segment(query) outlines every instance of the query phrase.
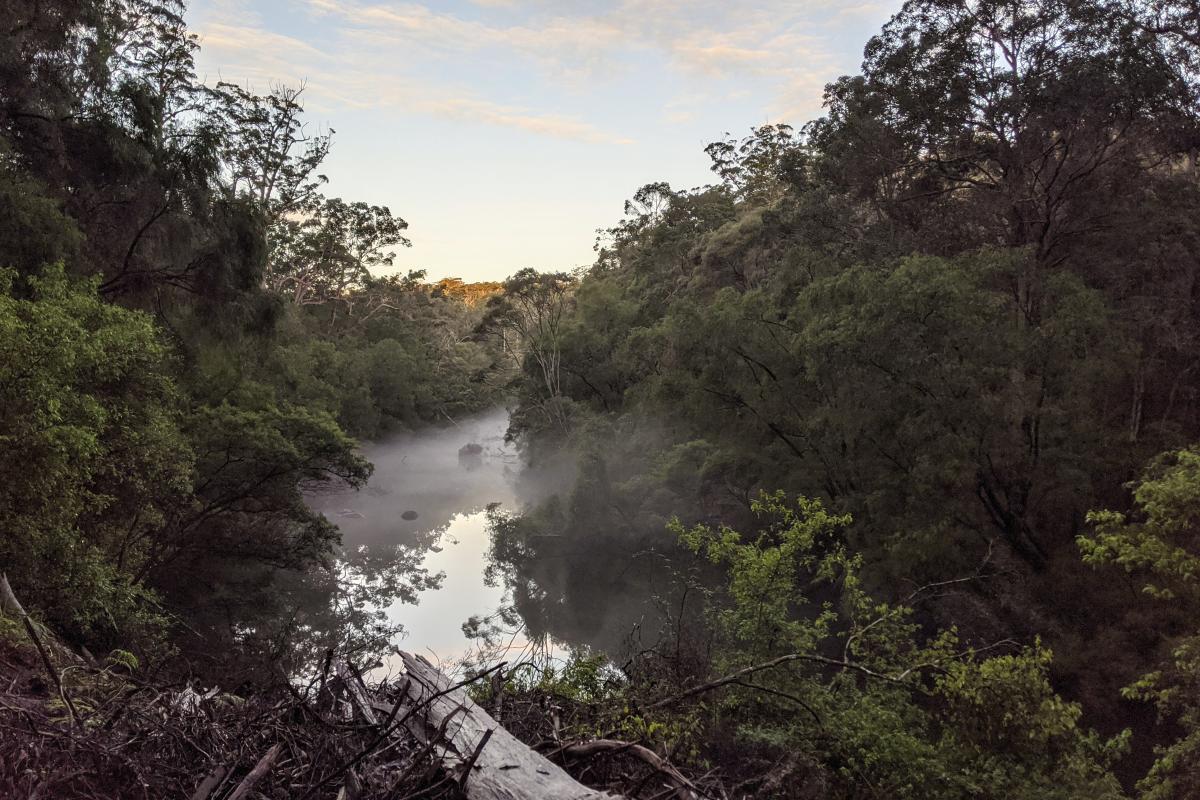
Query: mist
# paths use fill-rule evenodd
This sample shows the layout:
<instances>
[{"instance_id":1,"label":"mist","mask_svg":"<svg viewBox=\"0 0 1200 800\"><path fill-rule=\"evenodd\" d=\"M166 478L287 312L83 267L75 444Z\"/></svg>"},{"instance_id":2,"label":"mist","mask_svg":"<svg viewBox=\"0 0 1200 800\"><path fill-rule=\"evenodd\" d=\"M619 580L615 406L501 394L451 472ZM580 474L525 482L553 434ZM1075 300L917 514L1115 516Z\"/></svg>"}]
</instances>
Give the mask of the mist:
<instances>
[{"instance_id":1,"label":"mist","mask_svg":"<svg viewBox=\"0 0 1200 800\"><path fill-rule=\"evenodd\" d=\"M350 563L372 559L418 562L432 577L442 573L440 587L421 590L412 604L399 597L387 609L389 620L404 626L406 636L399 646L444 658L458 657L471 645L461 632L461 624L474 614L491 614L504 600L503 588L487 586L483 577L489 545L485 511L490 504L518 511L517 482L520 458L515 448L504 440L509 414L502 407L439 427L404 433L362 445L361 454L376 466L369 482L362 490L344 489L310 495L308 504L341 528L343 554ZM479 445L479 453L459 453L471 445Z\"/></svg>"}]
</instances>

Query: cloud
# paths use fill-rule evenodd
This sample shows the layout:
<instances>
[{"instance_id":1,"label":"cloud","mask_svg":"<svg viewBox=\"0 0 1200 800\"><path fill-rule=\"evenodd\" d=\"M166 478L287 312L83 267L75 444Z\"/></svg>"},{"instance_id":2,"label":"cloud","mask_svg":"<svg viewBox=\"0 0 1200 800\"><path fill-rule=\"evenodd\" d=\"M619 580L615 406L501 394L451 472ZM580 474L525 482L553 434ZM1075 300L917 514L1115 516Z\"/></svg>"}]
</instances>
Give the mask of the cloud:
<instances>
[{"instance_id":1,"label":"cloud","mask_svg":"<svg viewBox=\"0 0 1200 800\"><path fill-rule=\"evenodd\" d=\"M550 73L576 79L585 67L589 79L602 79L620 71L614 68L623 54L630 50L657 51L675 69L702 77L742 73L757 74L791 69L799 61L810 64L829 60L819 37L789 33L796 26L813 22L795 12L805 4L761 3L756 7L705 0L624 0L614 3L534 3L518 24L492 24L439 11L416 2L362 2L358 0L307 0L311 11L336 22L342 36L359 43L385 44L423 52L462 57L490 50L541 63ZM808 4L830 18L838 12L822 11L823 3Z\"/></svg>"},{"instance_id":2,"label":"cloud","mask_svg":"<svg viewBox=\"0 0 1200 800\"><path fill-rule=\"evenodd\" d=\"M462 87L425 85L417 81L383 80L378 72L356 62L353 57L325 52L298 39L258 28L232 25L222 22L210 22L200 27L201 43L207 59L221 63L221 77L249 83L259 88L280 81L305 84L314 110L325 110L341 105L363 108L386 106L422 113L441 118L514 128L538 135L602 144L629 144L629 138L604 131L586 122L563 115L487 100Z\"/></svg>"},{"instance_id":3,"label":"cloud","mask_svg":"<svg viewBox=\"0 0 1200 800\"><path fill-rule=\"evenodd\" d=\"M538 64L543 71L572 80L591 76L612 66L611 56L630 42L623 28L600 18L553 16L518 24L494 25L441 12L417 3L362 3L349 0L307 0L312 13L334 21L343 40L358 47L366 46L403 48L403 52L455 59L477 57L480 52L492 52L502 57L522 59Z\"/></svg>"},{"instance_id":4,"label":"cloud","mask_svg":"<svg viewBox=\"0 0 1200 800\"><path fill-rule=\"evenodd\" d=\"M330 103L363 106L387 104L434 116L516 128L536 134L591 142L624 143L630 139L555 108L538 107L548 101L496 85L495 73L534 70L542 79L579 96L637 78L632 70L660 65L691 87L708 85L726 92L741 79L770 96L770 113L803 119L819 110L825 82L846 71L846 52L830 50L830 33L864 15L882 14L882 6L870 0L855 5L835 0L760 0L753 4L704 0L477 0L453 14L414 0L307 0L297 4L320 31L320 48L302 39L267 31L261 19L227 0L212 0L214 12L200 26L206 59L251 80L308 78L312 95ZM691 108L664 108L664 118L681 123L692 116ZM439 72L456 76L430 79Z\"/></svg>"},{"instance_id":5,"label":"cloud","mask_svg":"<svg viewBox=\"0 0 1200 800\"><path fill-rule=\"evenodd\" d=\"M705 44L701 43L682 43L674 48L674 54L681 64L702 73L711 75L726 74L732 70L761 70L768 67L774 59L769 51L736 46L720 43Z\"/></svg>"},{"instance_id":6,"label":"cloud","mask_svg":"<svg viewBox=\"0 0 1200 800\"><path fill-rule=\"evenodd\" d=\"M251 77L272 80L282 80L290 78L298 64L315 65L327 59L321 50L301 40L254 27L215 22L204 27L200 31L201 45L206 56L228 64L249 70Z\"/></svg>"}]
</instances>

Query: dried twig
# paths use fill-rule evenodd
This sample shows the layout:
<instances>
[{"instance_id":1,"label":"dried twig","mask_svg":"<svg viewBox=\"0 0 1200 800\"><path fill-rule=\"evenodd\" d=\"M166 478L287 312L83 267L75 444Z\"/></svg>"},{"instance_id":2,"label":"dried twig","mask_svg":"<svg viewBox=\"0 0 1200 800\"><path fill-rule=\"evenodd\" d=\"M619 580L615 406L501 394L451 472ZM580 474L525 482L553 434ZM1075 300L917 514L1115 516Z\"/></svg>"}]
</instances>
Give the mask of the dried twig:
<instances>
[{"instance_id":1,"label":"dried twig","mask_svg":"<svg viewBox=\"0 0 1200 800\"><path fill-rule=\"evenodd\" d=\"M752 674L796 661L805 661L857 671L869 677L891 683L905 683L899 678L877 672L866 667L852 662L830 658L808 653L794 653L781 656L766 662L746 667L712 681L692 687L684 691L652 703L643 708L647 711L654 710L675 704L685 699L735 683Z\"/></svg>"},{"instance_id":2,"label":"dried twig","mask_svg":"<svg viewBox=\"0 0 1200 800\"><path fill-rule=\"evenodd\" d=\"M243 800L260 780L268 774L282 750L282 744L276 743L268 750L227 799L228 800Z\"/></svg>"},{"instance_id":3,"label":"dried twig","mask_svg":"<svg viewBox=\"0 0 1200 800\"><path fill-rule=\"evenodd\" d=\"M668 762L652 750L642 745L632 742L607 739L598 739L568 745L562 749L562 754L574 757L586 757L601 753L627 753L649 764L655 771L664 775L672 785L679 800L694 800L700 792L694 784Z\"/></svg>"}]
</instances>

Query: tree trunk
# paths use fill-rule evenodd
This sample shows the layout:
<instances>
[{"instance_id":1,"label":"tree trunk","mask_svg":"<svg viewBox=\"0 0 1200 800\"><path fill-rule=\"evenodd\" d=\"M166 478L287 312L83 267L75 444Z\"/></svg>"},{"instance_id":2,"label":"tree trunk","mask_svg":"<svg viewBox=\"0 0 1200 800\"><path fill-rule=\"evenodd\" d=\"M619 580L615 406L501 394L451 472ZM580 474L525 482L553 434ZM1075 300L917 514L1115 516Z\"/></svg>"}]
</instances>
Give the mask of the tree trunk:
<instances>
[{"instance_id":1,"label":"tree trunk","mask_svg":"<svg viewBox=\"0 0 1200 800\"><path fill-rule=\"evenodd\" d=\"M410 720L409 728L421 741L435 743L434 750L450 774L458 774L463 792L471 800L618 800L617 796L589 788L575 781L562 769L518 740L468 697L465 688L450 689L454 684L448 677L419 656L401 652L408 678L406 698L400 701L406 709L419 708ZM381 702L376 709L390 713L391 708Z\"/></svg>"}]
</instances>

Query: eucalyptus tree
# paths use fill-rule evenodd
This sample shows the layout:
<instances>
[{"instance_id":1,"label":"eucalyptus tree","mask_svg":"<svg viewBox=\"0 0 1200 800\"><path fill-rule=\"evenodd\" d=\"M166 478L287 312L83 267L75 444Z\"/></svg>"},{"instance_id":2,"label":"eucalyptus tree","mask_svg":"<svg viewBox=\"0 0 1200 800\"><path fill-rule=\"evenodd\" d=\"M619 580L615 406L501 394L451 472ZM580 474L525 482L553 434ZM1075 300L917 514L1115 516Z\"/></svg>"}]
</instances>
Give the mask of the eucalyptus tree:
<instances>
[{"instance_id":1,"label":"eucalyptus tree","mask_svg":"<svg viewBox=\"0 0 1200 800\"><path fill-rule=\"evenodd\" d=\"M562 372L562 336L567 317L572 307L576 278L565 272L543 273L526 267L504 281L502 292L489 298L480 328L482 332L499 340L504 356L517 364L529 364L537 378L537 389L529 400L545 420L559 427L565 424L567 411L563 403Z\"/></svg>"},{"instance_id":2,"label":"eucalyptus tree","mask_svg":"<svg viewBox=\"0 0 1200 800\"><path fill-rule=\"evenodd\" d=\"M396 253L391 248L412 246L404 233L408 224L385 207L359 202L347 203L338 198L320 198L309 211L277 220L269 231L271 247L265 281L268 288L288 298L296 306L328 306L329 326L334 325L340 309L348 317L371 315L385 308L394 308L395 294L401 283L374 276L372 269L393 266ZM411 290L417 274L409 277L406 286Z\"/></svg>"},{"instance_id":3,"label":"eucalyptus tree","mask_svg":"<svg viewBox=\"0 0 1200 800\"><path fill-rule=\"evenodd\" d=\"M275 86L266 95L258 95L244 87L221 81L213 90L209 110L222 128L223 156L229 190L233 196L249 198L272 225L290 216L311 214L321 201L320 189L328 179L317 171L329 153L335 131L313 132L304 118L303 87Z\"/></svg>"},{"instance_id":4,"label":"eucalyptus tree","mask_svg":"<svg viewBox=\"0 0 1200 800\"><path fill-rule=\"evenodd\" d=\"M1111 201L1129 180L1147 180L1196 128L1196 103L1170 54L1138 25L1105 4L1072 0L913 0L866 45L862 76L842 79L828 88L829 117L810 128L815 144L826 153L825 166L884 213L919 231L920 246L934 252L991 244L1030 248L1029 265L1014 285L1022 317L1036 325L1040 310L1042 281L1049 270L1064 265L1087 269L1075 242L1096 228L1115 225Z\"/></svg>"}]
</instances>

